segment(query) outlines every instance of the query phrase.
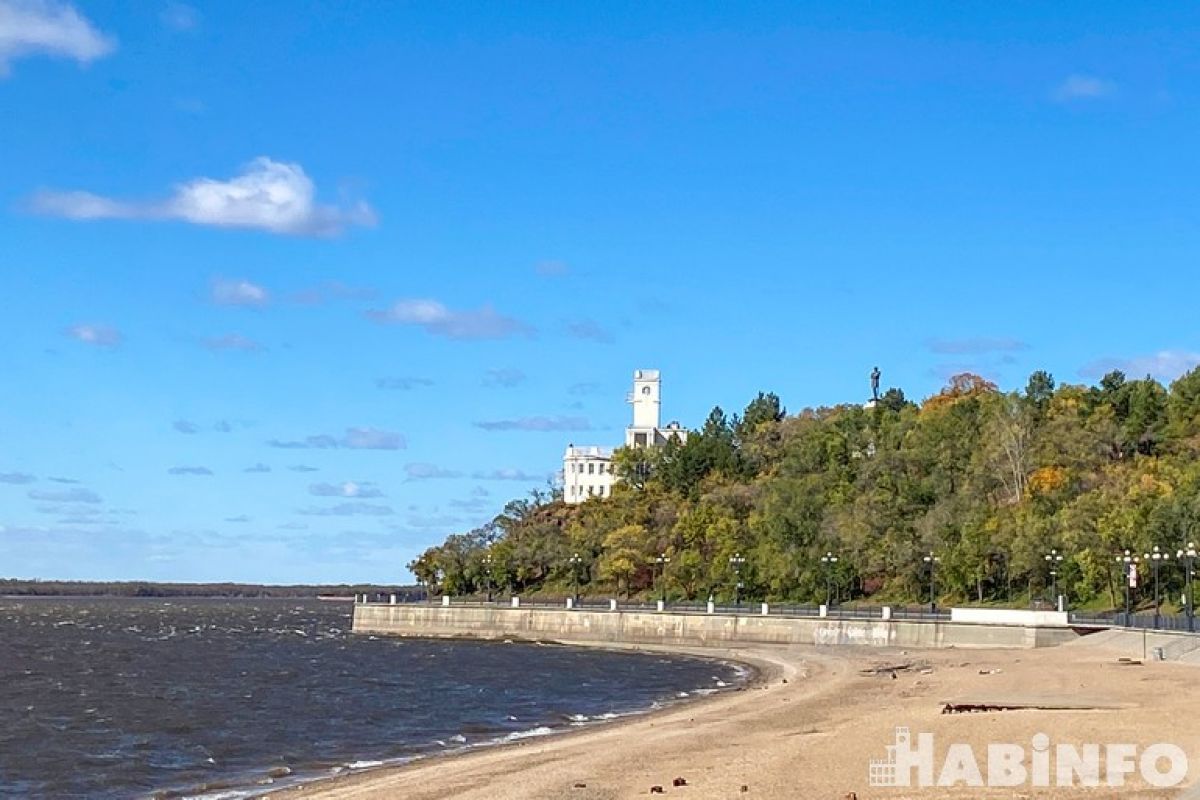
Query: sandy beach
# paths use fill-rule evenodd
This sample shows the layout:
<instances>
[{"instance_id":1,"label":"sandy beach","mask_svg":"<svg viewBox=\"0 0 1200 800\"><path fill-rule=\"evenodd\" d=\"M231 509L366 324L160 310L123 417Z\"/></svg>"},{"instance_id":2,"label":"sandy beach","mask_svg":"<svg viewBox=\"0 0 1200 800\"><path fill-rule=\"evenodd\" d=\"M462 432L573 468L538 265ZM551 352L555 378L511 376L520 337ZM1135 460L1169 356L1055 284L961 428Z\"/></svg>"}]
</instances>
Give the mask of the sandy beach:
<instances>
[{"instance_id":1,"label":"sandy beach","mask_svg":"<svg viewBox=\"0 0 1200 800\"><path fill-rule=\"evenodd\" d=\"M1200 722L1194 710L1196 667L1181 664L1120 662L1123 653L1084 643L1041 650L917 651L755 647L682 651L748 662L760 669L759 682L745 689L609 725L375 771L344 775L271 794L272 799L370 800L463 798L470 800L607 800L648 796L659 785L665 796L727 800L731 798L857 798L976 797L1190 797L1190 790L1152 788L1134 771L1124 787L974 788L871 788L868 779L869 760L884 757L899 725L936 736L935 772L940 772L949 743L972 744L986 778L987 743L1018 743L1031 752L1031 738L1042 732L1055 744L1171 742L1191 757L1187 787L1200 775ZM1053 709L1027 709L944 715L947 702L1057 706Z\"/></svg>"}]
</instances>

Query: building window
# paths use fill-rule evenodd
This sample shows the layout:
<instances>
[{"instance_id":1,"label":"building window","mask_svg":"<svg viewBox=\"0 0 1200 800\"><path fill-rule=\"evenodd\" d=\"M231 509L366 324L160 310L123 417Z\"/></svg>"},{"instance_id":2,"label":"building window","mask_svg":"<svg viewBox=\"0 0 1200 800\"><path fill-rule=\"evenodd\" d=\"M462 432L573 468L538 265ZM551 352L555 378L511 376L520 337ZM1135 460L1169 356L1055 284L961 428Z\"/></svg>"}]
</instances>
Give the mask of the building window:
<instances>
[{"instance_id":1,"label":"building window","mask_svg":"<svg viewBox=\"0 0 1200 800\"><path fill-rule=\"evenodd\" d=\"M594 474L594 472L595 464L590 462L588 464L588 473L590 474Z\"/></svg>"},{"instance_id":2,"label":"building window","mask_svg":"<svg viewBox=\"0 0 1200 800\"><path fill-rule=\"evenodd\" d=\"M634 442L635 446L645 447L647 443L647 435L644 433L634 433Z\"/></svg>"}]
</instances>

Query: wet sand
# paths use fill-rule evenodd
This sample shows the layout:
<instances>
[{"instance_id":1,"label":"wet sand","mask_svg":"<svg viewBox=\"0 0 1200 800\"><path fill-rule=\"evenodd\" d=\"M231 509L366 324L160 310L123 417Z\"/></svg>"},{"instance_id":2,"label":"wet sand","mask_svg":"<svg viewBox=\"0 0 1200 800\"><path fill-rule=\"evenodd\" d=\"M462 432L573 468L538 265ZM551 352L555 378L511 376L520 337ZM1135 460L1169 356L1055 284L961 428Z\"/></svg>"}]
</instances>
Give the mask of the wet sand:
<instances>
[{"instance_id":1,"label":"wet sand","mask_svg":"<svg viewBox=\"0 0 1200 800\"><path fill-rule=\"evenodd\" d=\"M1046 733L1054 744L1171 742L1182 747L1191 760L1186 787L1200 778L1200 715L1194 711L1200 672L1193 666L1171 663L1120 664L1116 652L1079 644L1041 650L886 650L811 648L672 649L683 652L747 662L760 669L760 682L746 689L688 703L654 714L556 736L329 779L271 794L272 800L445 800L606 800L650 796L652 786L662 786L665 797L723 800L745 797L791 800L860 798L1130 798L1200 797L1198 792L1149 788L1135 771L1124 787L976 788L872 788L868 780L869 760L884 757L898 726L935 734L935 778L951 742L972 744L985 777L987 743L1030 744L1035 734ZM1055 708L942 714L947 702L999 705L1047 705ZM686 786L672 786L675 778L686 779Z\"/></svg>"}]
</instances>

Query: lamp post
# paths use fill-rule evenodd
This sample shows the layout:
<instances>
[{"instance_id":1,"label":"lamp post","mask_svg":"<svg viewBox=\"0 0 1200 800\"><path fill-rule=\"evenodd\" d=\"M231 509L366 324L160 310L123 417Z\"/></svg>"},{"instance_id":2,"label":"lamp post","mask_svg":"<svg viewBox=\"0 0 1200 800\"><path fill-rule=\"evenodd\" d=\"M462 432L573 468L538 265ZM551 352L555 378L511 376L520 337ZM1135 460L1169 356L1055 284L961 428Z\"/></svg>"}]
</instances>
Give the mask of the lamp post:
<instances>
[{"instance_id":1,"label":"lamp post","mask_svg":"<svg viewBox=\"0 0 1200 800\"><path fill-rule=\"evenodd\" d=\"M1184 599L1188 628L1189 632L1194 631L1195 612L1194 607L1194 583L1193 566L1198 553L1195 542L1188 542L1186 547L1177 551L1177 558L1183 563L1185 572L1185 588Z\"/></svg>"},{"instance_id":2,"label":"lamp post","mask_svg":"<svg viewBox=\"0 0 1200 800\"><path fill-rule=\"evenodd\" d=\"M1052 585L1052 602L1056 610L1059 604L1057 589L1057 583L1058 567L1065 558L1055 549L1051 549L1050 553L1046 554L1044 558L1049 567L1049 573Z\"/></svg>"},{"instance_id":3,"label":"lamp post","mask_svg":"<svg viewBox=\"0 0 1200 800\"><path fill-rule=\"evenodd\" d=\"M492 575L491 571L493 562L493 556L488 552L483 558L485 574L486 590L486 599L489 604L493 601L492 587Z\"/></svg>"},{"instance_id":4,"label":"lamp post","mask_svg":"<svg viewBox=\"0 0 1200 800\"><path fill-rule=\"evenodd\" d=\"M1154 627L1159 629L1161 616L1160 569L1161 564L1169 559L1169 554L1161 551L1157 545L1153 547L1152 552L1144 553L1143 558L1148 561L1153 563L1155 584Z\"/></svg>"},{"instance_id":5,"label":"lamp post","mask_svg":"<svg viewBox=\"0 0 1200 800\"><path fill-rule=\"evenodd\" d=\"M832 603L832 573L839 558L830 551L819 559L824 566L827 590L826 603L826 608L831 607Z\"/></svg>"},{"instance_id":6,"label":"lamp post","mask_svg":"<svg viewBox=\"0 0 1200 800\"><path fill-rule=\"evenodd\" d=\"M660 553L655 560L659 568L660 599L665 604L666 600L665 585L665 573L666 565L669 564L671 559L664 553Z\"/></svg>"},{"instance_id":7,"label":"lamp post","mask_svg":"<svg viewBox=\"0 0 1200 800\"><path fill-rule=\"evenodd\" d=\"M991 564L994 565L996 570L1001 570L1006 582L1007 588L1005 596L1006 602L1010 600L1011 590L1011 578L1009 574L1006 554L1002 552L992 552L989 557ZM991 579L993 590L996 594L999 594L1000 587L1000 578L997 576Z\"/></svg>"},{"instance_id":8,"label":"lamp post","mask_svg":"<svg viewBox=\"0 0 1200 800\"><path fill-rule=\"evenodd\" d=\"M930 595L930 607L931 613L936 613L935 573L937 564L940 563L940 559L931 550L929 554L923 557L923 561L928 565L929 571Z\"/></svg>"},{"instance_id":9,"label":"lamp post","mask_svg":"<svg viewBox=\"0 0 1200 800\"><path fill-rule=\"evenodd\" d=\"M1131 590L1136 572L1136 565L1140 562L1140 558L1135 555L1131 554L1130 550L1126 549L1123 555L1116 556L1116 563L1123 565L1123 572L1125 587L1125 625L1129 627L1131 620Z\"/></svg>"},{"instance_id":10,"label":"lamp post","mask_svg":"<svg viewBox=\"0 0 1200 800\"><path fill-rule=\"evenodd\" d=\"M646 481L647 481L651 471L651 467L648 461L644 460L639 460L635 467L635 471L638 477L638 484L639 488L644 488Z\"/></svg>"},{"instance_id":11,"label":"lamp post","mask_svg":"<svg viewBox=\"0 0 1200 800\"><path fill-rule=\"evenodd\" d=\"M747 560L738 553L729 558L729 563L735 571L735 606L740 613L740 606L741 592L743 585L740 576L740 569Z\"/></svg>"},{"instance_id":12,"label":"lamp post","mask_svg":"<svg viewBox=\"0 0 1200 800\"><path fill-rule=\"evenodd\" d=\"M574 598L574 606L578 607L579 601L579 568L582 563L582 559L578 553L574 553L567 561L571 564L573 592Z\"/></svg>"}]
</instances>

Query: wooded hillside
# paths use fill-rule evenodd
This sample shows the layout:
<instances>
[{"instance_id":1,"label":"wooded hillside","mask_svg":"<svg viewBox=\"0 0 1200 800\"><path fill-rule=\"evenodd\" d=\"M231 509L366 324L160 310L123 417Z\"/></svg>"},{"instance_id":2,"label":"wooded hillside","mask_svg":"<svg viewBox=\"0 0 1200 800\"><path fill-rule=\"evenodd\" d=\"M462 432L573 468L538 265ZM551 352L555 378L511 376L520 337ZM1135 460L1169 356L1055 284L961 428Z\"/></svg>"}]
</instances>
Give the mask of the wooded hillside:
<instances>
[{"instance_id":1,"label":"wooded hillside","mask_svg":"<svg viewBox=\"0 0 1200 800\"><path fill-rule=\"evenodd\" d=\"M428 550L409 567L425 583L454 594L499 590L571 592L577 579L584 592L656 593L659 556L666 556L665 585L669 596L692 599L731 597L736 581L731 557L742 556L743 598L823 602L829 578L843 597L898 602L929 598L929 556L937 559L936 589L944 601L1048 597L1049 568L1045 557L1053 548L1063 555L1057 585L1073 602L1115 607L1124 603L1122 573L1115 557L1127 549L1138 555L1158 546L1172 557L1163 570L1164 589L1179 597L1184 577L1175 552L1200 535L1200 380L1198 368L1165 387L1154 379L1128 380L1119 371L1108 374L1095 386L1057 385L1049 374L1035 371L1022 391L1005 392L975 374L956 375L943 390L917 405L890 388L873 409L851 404L787 414L775 394L760 393L736 416L716 407L686 444L655 451L618 451L615 459L623 481L612 496L569 507L551 493L513 501L493 522ZM820 561L827 552L837 556L836 564Z\"/></svg>"}]
</instances>

